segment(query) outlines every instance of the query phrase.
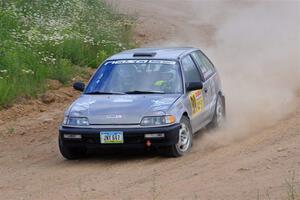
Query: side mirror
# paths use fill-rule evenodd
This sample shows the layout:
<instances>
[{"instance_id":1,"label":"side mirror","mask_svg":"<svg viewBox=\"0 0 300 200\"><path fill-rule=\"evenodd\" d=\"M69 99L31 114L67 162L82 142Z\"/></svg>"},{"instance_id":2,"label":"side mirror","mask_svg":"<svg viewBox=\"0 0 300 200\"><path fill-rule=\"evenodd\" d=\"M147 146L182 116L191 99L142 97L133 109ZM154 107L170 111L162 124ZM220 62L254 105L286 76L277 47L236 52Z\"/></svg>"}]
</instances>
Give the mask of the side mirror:
<instances>
[{"instance_id":1,"label":"side mirror","mask_svg":"<svg viewBox=\"0 0 300 200\"><path fill-rule=\"evenodd\" d=\"M85 84L81 82L77 82L73 84L73 87L75 90L82 91L80 92L84 91L85 87Z\"/></svg>"},{"instance_id":2,"label":"side mirror","mask_svg":"<svg viewBox=\"0 0 300 200\"><path fill-rule=\"evenodd\" d=\"M203 88L203 86L202 82L190 82L186 83L186 90L188 91L199 90Z\"/></svg>"}]
</instances>

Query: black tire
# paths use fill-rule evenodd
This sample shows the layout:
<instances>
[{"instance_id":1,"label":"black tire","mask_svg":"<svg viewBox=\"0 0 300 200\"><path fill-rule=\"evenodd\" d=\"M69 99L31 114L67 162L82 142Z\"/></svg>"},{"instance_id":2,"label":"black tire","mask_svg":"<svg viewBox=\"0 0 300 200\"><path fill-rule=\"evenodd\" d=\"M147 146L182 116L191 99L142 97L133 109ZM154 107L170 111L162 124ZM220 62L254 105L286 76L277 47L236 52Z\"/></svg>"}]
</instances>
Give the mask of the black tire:
<instances>
[{"instance_id":1,"label":"black tire","mask_svg":"<svg viewBox=\"0 0 300 200\"><path fill-rule=\"evenodd\" d=\"M69 160L73 160L82 158L86 155L87 149L85 148L75 147L77 148L73 147L68 147L64 145L60 137L59 138L59 148L60 152L64 158L65 158Z\"/></svg>"},{"instance_id":2,"label":"black tire","mask_svg":"<svg viewBox=\"0 0 300 200\"><path fill-rule=\"evenodd\" d=\"M180 142L181 138L180 137L178 143L170 146L165 147L161 149L161 153L165 156L170 157L178 157L182 156L187 153L190 149L192 145L193 139L193 135L189 119L185 116L184 115L181 119L180 123L188 130L189 138L189 140L186 146L185 145L186 150L183 151L181 147L180 146ZM180 131L182 131L182 127L181 127ZM181 135L178 136L181 137Z\"/></svg>"},{"instance_id":3,"label":"black tire","mask_svg":"<svg viewBox=\"0 0 300 200\"><path fill-rule=\"evenodd\" d=\"M219 94L216 102L214 114L212 120L207 126L210 129L220 128L224 122L225 120L226 115L225 110L225 101L224 97L223 97ZM218 103L220 105L221 107L218 107ZM222 114L222 116L219 115ZM221 120L220 118L221 116Z\"/></svg>"}]
</instances>

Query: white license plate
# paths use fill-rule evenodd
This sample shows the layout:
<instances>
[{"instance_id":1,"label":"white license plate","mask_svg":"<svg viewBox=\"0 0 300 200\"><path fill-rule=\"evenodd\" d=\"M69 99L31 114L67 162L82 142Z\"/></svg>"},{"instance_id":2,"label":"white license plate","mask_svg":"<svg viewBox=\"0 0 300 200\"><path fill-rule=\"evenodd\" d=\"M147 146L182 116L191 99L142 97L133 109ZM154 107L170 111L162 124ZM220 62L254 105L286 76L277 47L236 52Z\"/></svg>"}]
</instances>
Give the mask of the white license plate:
<instances>
[{"instance_id":1,"label":"white license plate","mask_svg":"<svg viewBox=\"0 0 300 200\"><path fill-rule=\"evenodd\" d=\"M101 132L100 133L100 142L103 144L117 144L124 143L123 134L123 132L121 131L103 131Z\"/></svg>"}]
</instances>

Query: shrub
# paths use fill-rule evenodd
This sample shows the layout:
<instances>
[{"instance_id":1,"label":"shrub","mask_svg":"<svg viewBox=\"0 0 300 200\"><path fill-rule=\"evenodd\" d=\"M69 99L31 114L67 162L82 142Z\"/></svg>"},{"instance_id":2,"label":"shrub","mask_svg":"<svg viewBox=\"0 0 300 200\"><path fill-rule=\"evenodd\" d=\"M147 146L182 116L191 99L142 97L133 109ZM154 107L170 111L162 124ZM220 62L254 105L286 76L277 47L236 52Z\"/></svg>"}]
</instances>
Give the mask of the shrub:
<instances>
[{"instance_id":1,"label":"shrub","mask_svg":"<svg viewBox=\"0 0 300 200\"><path fill-rule=\"evenodd\" d=\"M2 2L0 9L0 107L6 106L14 102L19 97L35 96L39 93L45 91L45 80L50 78L58 80L63 83L67 83L79 70L73 70L78 66L85 67L89 66L95 68L108 56L115 53L133 46L131 43L131 31L133 20L125 16L118 15L101 0L67 0L63 1L57 0L38 1L24 0L8 0Z\"/></svg>"}]
</instances>

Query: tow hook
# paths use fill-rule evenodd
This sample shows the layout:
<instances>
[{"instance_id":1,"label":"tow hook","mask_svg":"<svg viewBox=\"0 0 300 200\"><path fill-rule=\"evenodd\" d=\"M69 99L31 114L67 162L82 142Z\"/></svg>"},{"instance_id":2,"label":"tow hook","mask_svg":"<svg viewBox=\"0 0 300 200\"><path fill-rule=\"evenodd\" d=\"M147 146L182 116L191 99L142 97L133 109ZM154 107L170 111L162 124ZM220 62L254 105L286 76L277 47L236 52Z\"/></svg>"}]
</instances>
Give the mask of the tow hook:
<instances>
[{"instance_id":1,"label":"tow hook","mask_svg":"<svg viewBox=\"0 0 300 200\"><path fill-rule=\"evenodd\" d=\"M146 145L148 147L152 146L150 145L152 144L150 140L147 140Z\"/></svg>"}]
</instances>

